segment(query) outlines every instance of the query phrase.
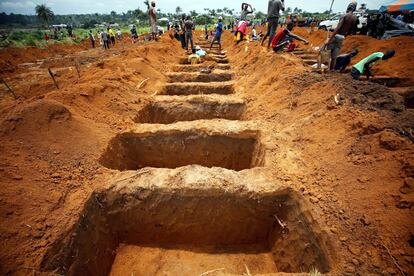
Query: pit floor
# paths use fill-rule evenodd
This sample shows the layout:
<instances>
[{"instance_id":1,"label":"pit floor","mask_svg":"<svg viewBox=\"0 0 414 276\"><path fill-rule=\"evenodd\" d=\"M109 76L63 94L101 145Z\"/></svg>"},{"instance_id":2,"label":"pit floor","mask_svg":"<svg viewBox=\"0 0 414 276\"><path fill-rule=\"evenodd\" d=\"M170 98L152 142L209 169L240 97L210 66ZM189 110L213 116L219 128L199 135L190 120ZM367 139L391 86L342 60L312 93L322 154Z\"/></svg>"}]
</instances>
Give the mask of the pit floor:
<instances>
[{"instance_id":1,"label":"pit floor","mask_svg":"<svg viewBox=\"0 0 414 276\"><path fill-rule=\"evenodd\" d=\"M147 247L142 246L121 244L117 250L117 254L111 269L110 276L121 275L148 276L152 275L185 276L190 276L198 275L213 270L233 274L241 274L246 273L246 265L252 275L259 274L274 273L278 271L271 252L261 252L257 253L257 248L260 252L260 246L249 245L245 247L229 250L222 248L218 251L213 247L202 247L181 249L171 248Z\"/></svg>"}]
</instances>

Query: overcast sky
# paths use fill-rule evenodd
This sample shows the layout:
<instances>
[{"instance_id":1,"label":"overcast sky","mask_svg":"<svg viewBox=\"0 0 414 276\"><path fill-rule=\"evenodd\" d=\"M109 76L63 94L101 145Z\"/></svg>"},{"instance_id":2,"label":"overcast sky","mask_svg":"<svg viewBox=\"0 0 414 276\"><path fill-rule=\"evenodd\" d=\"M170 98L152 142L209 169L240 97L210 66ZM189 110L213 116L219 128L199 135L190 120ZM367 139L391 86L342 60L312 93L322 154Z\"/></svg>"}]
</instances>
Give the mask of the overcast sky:
<instances>
[{"instance_id":1,"label":"overcast sky","mask_svg":"<svg viewBox=\"0 0 414 276\"><path fill-rule=\"evenodd\" d=\"M55 14L71 14L98 13L108 13L113 10L117 12L124 12L138 8L144 9L143 0L138 1L136 0L63 0L0 0L0 12L28 14L34 14L34 7L38 4L45 4L51 8ZM179 6L186 12L192 10L203 11L204 7L214 9L226 7L233 8L239 11L242 0L238 1L232 0L227 1L219 0L178 0L174 1L168 0L156 0L157 8L160 8L162 12L174 12L176 7ZM298 7L307 11L324 11L328 9L332 0L285 0L286 7ZM266 11L268 0L251 0L247 1L254 6L257 10ZM367 3L369 8L376 9L385 2L389 2L389 0L367 0L359 3ZM335 0L334 11L344 11L350 0Z\"/></svg>"}]
</instances>

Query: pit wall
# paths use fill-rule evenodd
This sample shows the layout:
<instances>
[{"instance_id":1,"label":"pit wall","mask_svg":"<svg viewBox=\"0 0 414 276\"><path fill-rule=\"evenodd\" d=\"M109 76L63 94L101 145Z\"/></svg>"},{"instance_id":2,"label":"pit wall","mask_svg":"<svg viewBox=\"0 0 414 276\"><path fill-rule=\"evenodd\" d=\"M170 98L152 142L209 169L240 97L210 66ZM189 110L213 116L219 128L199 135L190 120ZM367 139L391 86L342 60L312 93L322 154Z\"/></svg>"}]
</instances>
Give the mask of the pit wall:
<instances>
[{"instance_id":1,"label":"pit wall","mask_svg":"<svg viewBox=\"0 0 414 276\"><path fill-rule=\"evenodd\" d=\"M134 120L136 123L165 124L169 124L181 121L192 121L204 119L216 119L218 118L230 120L240 120L246 107L244 100L238 100L237 98L211 96L201 95L203 96L160 96L156 97L142 109L138 113Z\"/></svg>"},{"instance_id":2,"label":"pit wall","mask_svg":"<svg viewBox=\"0 0 414 276\"><path fill-rule=\"evenodd\" d=\"M106 150L100 159L100 163L110 169L123 171L140 169L145 167L166 168L176 168L193 164L201 165L207 167L220 167L239 171L265 165L265 147L261 142L261 135L260 131L252 127L256 123L221 120L201 120L194 124L188 124L188 122L182 122L170 125L142 125L138 128L119 134L111 140Z\"/></svg>"},{"instance_id":3,"label":"pit wall","mask_svg":"<svg viewBox=\"0 0 414 276\"><path fill-rule=\"evenodd\" d=\"M79 221L64 237L55 243L44 259L41 267L46 271L55 270L65 275L108 275L115 257L117 248L120 243L161 247L165 246L181 248L187 245L200 246L208 245L234 247L241 245L260 244L263 251L272 251L279 272L307 272L314 267L325 273L330 270L332 260L330 242L326 240L327 234L320 229L304 204L302 197L290 189L282 187L276 183L263 183L257 186L269 185L273 186L273 191L262 192L246 189L249 184L244 185L253 175L246 178L235 172L221 169L214 169L222 177L217 183L229 188L221 188L213 182L208 183L206 169L197 165L174 170L158 169L150 169L146 172L126 172L113 182L113 186L105 190L93 193L86 203ZM260 182L264 178L256 176L254 182ZM239 187L235 191L231 187Z\"/></svg>"}]
</instances>

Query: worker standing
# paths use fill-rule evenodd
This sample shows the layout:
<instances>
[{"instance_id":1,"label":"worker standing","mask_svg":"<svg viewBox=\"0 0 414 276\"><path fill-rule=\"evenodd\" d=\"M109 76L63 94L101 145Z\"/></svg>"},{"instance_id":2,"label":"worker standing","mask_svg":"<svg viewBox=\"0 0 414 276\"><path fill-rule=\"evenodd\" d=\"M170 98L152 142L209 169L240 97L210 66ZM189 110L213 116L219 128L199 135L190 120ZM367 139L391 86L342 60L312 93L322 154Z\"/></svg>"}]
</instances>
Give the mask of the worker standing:
<instances>
[{"instance_id":1,"label":"worker standing","mask_svg":"<svg viewBox=\"0 0 414 276\"><path fill-rule=\"evenodd\" d=\"M267 28L267 32L263 38L261 43L262 47L267 37L269 37L268 48L270 48L270 45L273 38L276 33L277 28L278 26L280 15L280 11L284 11L285 9L284 0L269 0L268 7L267 22L268 26Z\"/></svg>"},{"instance_id":2,"label":"worker standing","mask_svg":"<svg viewBox=\"0 0 414 276\"><path fill-rule=\"evenodd\" d=\"M357 23L357 18L354 14L355 9L356 11L357 3L353 2L348 5L346 13L340 20L332 36L327 39L326 43L331 51L331 62L330 69L333 70L336 66L336 59L340 53L346 36L350 35L356 27Z\"/></svg>"},{"instance_id":3,"label":"worker standing","mask_svg":"<svg viewBox=\"0 0 414 276\"><path fill-rule=\"evenodd\" d=\"M187 16L186 20L184 22L185 34L186 48L188 51L190 44L192 50L194 48L193 37L192 30L193 32L194 26L194 22L192 21L190 16Z\"/></svg>"},{"instance_id":4,"label":"worker standing","mask_svg":"<svg viewBox=\"0 0 414 276\"><path fill-rule=\"evenodd\" d=\"M93 33L91 29L88 34L89 34L89 38L91 43L92 48L95 48L95 38Z\"/></svg>"},{"instance_id":5,"label":"worker standing","mask_svg":"<svg viewBox=\"0 0 414 276\"><path fill-rule=\"evenodd\" d=\"M149 14L151 29L152 38L153 40L157 40L157 21L156 6L155 1L151 1L148 13L150 13Z\"/></svg>"}]
</instances>

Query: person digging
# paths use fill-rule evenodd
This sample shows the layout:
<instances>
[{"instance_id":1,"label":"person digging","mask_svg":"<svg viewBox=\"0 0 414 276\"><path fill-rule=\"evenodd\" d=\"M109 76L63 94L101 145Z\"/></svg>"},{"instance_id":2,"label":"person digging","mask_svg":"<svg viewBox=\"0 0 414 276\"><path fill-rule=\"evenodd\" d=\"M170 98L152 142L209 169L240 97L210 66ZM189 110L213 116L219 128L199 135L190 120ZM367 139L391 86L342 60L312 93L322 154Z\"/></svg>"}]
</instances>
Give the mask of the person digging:
<instances>
[{"instance_id":1,"label":"person digging","mask_svg":"<svg viewBox=\"0 0 414 276\"><path fill-rule=\"evenodd\" d=\"M286 47L288 48L288 51L292 51L296 48L296 44L292 41L296 39L303 42L306 44L310 43L305 39L293 33L292 32L295 23L291 22L287 24L287 27L282 30L279 31L273 38L271 42L271 46L274 51L277 52L281 50Z\"/></svg>"},{"instance_id":2,"label":"person digging","mask_svg":"<svg viewBox=\"0 0 414 276\"><path fill-rule=\"evenodd\" d=\"M371 76L372 78L374 75L371 70L374 65L381 60L387 60L391 58L395 55L395 50L390 50L384 53L382 52L376 52L365 58L353 66L351 71L351 75L355 80L359 80L361 75L366 75L366 76L369 81Z\"/></svg>"},{"instance_id":3,"label":"person digging","mask_svg":"<svg viewBox=\"0 0 414 276\"><path fill-rule=\"evenodd\" d=\"M355 9L356 11L357 3L352 1L348 6L345 14L340 20L332 36L328 38L325 44L331 52L330 70L334 70L336 63L336 59L341 51L345 39L348 35L352 34L355 29L357 25L357 18L354 13Z\"/></svg>"}]
</instances>

